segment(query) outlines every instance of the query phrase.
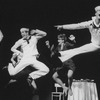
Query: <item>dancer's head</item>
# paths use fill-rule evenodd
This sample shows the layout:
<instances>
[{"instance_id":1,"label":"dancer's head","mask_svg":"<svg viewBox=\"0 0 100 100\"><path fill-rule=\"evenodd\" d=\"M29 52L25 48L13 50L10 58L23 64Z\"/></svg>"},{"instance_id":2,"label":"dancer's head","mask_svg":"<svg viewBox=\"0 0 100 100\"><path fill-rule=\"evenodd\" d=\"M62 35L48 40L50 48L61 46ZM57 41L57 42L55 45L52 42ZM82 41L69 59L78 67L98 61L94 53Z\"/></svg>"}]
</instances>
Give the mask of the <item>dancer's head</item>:
<instances>
[{"instance_id":1,"label":"dancer's head","mask_svg":"<svg viewBox=\"0 0 100 100\"><path fill-rule=\"evenodd\" d=\"M61 43L62 43L66 42L67 38L65 34L59 34L57 38L58 38L58 42Z\"/></svg>"},{"instance_id":2,"label":"dancer's head","mask_svg":"<svg viewBox=\"0 0 100 100\"><path fill-rule=\"evenodd\" d=\"M27 37L29 34L29 28L21 28L20 31L23 38L27 38Z\"/></svg>"},{"instance_id":3,"label":"dancer's head","mask_svg":"<svg viewBox=\"0 0 100 100\"><path fill-rule=\"evenodd\" d=\"M96 6L95 9L95 14L98 19L100 19L100 6Z\"/></svg>"}]
</instances>

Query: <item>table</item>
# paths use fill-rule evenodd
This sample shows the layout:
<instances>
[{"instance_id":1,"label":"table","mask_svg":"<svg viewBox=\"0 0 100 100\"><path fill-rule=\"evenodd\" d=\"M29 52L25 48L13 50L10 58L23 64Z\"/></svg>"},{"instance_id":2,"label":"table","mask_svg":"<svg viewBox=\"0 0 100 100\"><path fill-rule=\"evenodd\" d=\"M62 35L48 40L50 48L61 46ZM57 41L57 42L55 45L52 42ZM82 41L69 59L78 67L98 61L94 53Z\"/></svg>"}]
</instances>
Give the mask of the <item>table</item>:
<instances>
[{"instance_id":1,"label":"table","mask_svg":"<svg viewBox=\"0 0 100 100\"><path fill-rule=\"evenodd\" d=\"M71 97L68 93L68 100L98 100L98 96L97 91L96 83L92 81L80 80L76 80L78 81L73 81L72 86L73 95Z\"/></svg>"}]
</instances>

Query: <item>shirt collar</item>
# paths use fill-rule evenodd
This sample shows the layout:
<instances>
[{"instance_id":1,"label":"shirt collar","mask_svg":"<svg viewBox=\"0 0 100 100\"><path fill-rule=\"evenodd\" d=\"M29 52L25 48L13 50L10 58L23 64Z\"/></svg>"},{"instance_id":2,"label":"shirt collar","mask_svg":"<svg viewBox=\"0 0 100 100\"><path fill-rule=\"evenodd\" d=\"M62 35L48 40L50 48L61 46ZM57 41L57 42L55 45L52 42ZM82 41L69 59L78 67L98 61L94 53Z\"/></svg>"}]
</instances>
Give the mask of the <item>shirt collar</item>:
<instances>
[{"instance_id":1,"label":"shirt collar","mask_svg":"<svg viewBox=\"0 0 100 100\"><path fill-rule=\"evenodd\" d=\"M96 18L97 17L92 17L93 22L96 27L100 27L100 24L96 24L95 20Z\"/></svg>"}]
</instances>

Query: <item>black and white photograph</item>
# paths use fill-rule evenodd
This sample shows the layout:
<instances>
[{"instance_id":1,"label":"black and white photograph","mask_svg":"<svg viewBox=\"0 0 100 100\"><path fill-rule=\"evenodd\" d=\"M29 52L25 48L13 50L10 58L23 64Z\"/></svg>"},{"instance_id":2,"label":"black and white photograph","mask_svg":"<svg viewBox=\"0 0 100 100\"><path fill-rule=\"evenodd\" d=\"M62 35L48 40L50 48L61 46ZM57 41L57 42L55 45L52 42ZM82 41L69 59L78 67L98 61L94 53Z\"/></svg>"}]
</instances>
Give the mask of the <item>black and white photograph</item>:
<instances>
[{"instance_id":1,"label":"black and white photograph","mask_svg":"<svg viewBox=\"0 0 100 100\"><path fill-rule=\"evenodd\" d=\"M0 100L99 100L100 98L100 77L99 79L100 73L99 71L100 67L100 0L0 0Z\"/></svg>"}]
</instances>

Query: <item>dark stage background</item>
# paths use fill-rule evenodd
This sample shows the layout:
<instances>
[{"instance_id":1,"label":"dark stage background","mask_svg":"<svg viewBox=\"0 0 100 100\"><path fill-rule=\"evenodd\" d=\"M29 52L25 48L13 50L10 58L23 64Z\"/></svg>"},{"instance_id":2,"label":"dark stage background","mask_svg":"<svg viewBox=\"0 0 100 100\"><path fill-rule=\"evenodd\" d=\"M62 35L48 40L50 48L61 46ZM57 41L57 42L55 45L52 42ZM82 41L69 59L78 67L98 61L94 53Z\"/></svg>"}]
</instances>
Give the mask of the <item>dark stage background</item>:
<instances>
[{"instance_id":1,"label":"dark stage background","mask_svg":"<svg viewBox=\"0 0 100 100\"><path fill-rule=\"evenodd\" d=\"M39 51L45 54L44 52L45 48L42 44L44 45L45 40L49 39L51 43L56 43L56 36L60 33L66 33L67 35L72 34L74 34L76 38L76 47L77 47L90 42L90 35L88 30L87 29L81 30L75 30L71 31L65 30L58 31L54 26L55 25L59 25L71 23L76 23L88 20L90 20L93 15L94 17L94 7L99 5L100 4L99 0L0 0L0 28L2 31L4 35L4 39L3 40L0 44L0 72L1 71L0 76L0 82L1 94L4 94L4 85L8 82L9 78L1 69L5 66L7 65L10 60L12 53L10 49L15 42L16 41L20 38L21 38L19 29L23 27L28 27L31 29L39 29L44 31L48 34L45 38L40 40L38 45ZM100 65L100 53L99 51L97 52L79 55L74 57L73 59L77 68L76 69L74 76L75 79L94 79L97 85L98 94L100 97L100 77L99 79L100 73L99 69ZM51 80L52 71L50 74L38 80L37 81L37 85L38 83L41 92L40 93L41 100L48 100L50 99L49 95L52 87L52 78ZM27 84L20 83L24 85L20 85L16 84L15 85L10 87L11 88L6 90L6 92L7 92L5 96L10 93L10 100L12 96L12 95L18 100L20 100L20 98L16 98L13 92L12 92L13 90L17 96L17 91L23 92L23 89L25 89L26 93L27 97L23 98L26 99L32 94L29 92L27 93L30 89L29 88L28 89ZM19 87L16 90L15 87ZM24 92L23 95L25 96ZM12 88L13 86L14 90Z\"/></svg>"}]
</instances>

